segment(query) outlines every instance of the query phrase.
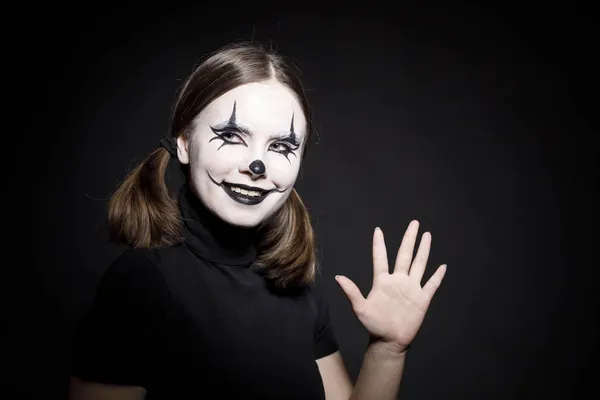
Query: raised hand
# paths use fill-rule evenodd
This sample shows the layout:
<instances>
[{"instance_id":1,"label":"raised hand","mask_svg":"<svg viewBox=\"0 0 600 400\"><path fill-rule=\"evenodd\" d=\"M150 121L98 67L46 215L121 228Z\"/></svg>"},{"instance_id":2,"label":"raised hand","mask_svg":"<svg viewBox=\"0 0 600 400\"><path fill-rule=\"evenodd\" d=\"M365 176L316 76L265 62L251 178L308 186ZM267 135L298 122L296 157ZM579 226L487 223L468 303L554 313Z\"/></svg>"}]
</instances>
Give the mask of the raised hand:
<instances>
[{"instance_id":1,"label":"raised hand","mask_svg":"<svg viewBox=\"0 0 600 400\"><path fill-rule=\"evenodd\" d=\"M339 275L335 277L348 298L357 317L370 334L372 341L379 341L388 345L395 351L405 352L418 332L433 297L444 277L447 265L443 263L430 278L425 285L421 287L421 281L426 267L431 245L431 233L424 232L416 256L412 258L420 222L413 220L408 226L399 249L393 272L389 272L387 253L383 233L379 228L375 229L373 240L373 262L374 274L373 285L367 297L363 297L359 289L349 278Z\"/></svg>"}]
</instances>

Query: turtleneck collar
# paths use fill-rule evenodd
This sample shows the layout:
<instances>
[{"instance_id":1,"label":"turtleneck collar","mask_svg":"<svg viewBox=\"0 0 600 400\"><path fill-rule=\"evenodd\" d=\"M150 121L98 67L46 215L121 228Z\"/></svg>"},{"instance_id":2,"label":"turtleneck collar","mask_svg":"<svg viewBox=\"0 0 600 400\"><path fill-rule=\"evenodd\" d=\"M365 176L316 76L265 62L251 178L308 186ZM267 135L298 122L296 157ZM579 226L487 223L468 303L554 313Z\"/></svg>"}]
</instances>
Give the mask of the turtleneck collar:
<instances>
[{"instance_id":1,"label":"turtleneck collar","mask_svg":"<svg viewBox=\"0 0 600 400\"><path fill-rule=\"evenodd\" d=\"M222 220L204 205L186 183L180 189L178 194L179 206L182 218L186 243L196 256L220 264L235 266L250 266L257 257L257 235L259 228L244 228L231 225Z\"/></svg>"}]
</instances>

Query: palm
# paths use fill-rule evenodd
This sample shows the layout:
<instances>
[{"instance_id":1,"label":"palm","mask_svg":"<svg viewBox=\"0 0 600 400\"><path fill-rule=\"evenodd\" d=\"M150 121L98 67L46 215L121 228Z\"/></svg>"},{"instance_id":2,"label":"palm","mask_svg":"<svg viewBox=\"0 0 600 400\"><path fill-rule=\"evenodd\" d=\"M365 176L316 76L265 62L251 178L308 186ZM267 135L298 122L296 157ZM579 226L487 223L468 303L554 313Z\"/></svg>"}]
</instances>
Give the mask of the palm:
<instances>
[{"instance_id":1,"label":"palm","mask_svg":"<svg viewBox=\"0 0 600 400\"><path fill-rule=\"evenodd\" d=\"M427 231L423 236L414 261L412 257L418 230L418 221L412 221L405 234L399 250L393 273L389 272L386 249L383 234L378 228L375 232L373 239L373 262L374 274L373 285L367 297L363 297L356 285L349 278L341 277L339 282L350 301L357 317L373 338L383 342L392 343L401 348L407 348L415 337L421 325L431 301L442 280L446 270L446 265L440 266L425 285L421 287L421 281L429 254L431 242L431 236Z\"/></svg>"}]
</instances>

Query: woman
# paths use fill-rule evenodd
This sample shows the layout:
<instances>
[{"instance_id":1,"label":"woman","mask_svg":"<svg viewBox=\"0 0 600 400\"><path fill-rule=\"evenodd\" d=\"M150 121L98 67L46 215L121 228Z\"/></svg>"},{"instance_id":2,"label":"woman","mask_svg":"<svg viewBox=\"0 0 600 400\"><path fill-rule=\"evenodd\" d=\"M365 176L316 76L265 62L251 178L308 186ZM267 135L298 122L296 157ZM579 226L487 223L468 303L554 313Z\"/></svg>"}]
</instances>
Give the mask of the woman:
<instances>
[{"instance_id":1,"label":"woman","mask_svg":"<svg viewBox=\"0 0 600 400\"><path fill-rule=\"evenodd\" d=\"M186 80L177 97L173 108L171 136L128 176L115 192L108 207L112 238L132 247L113 262L102 279L92 311L86 316L76 337L70 393L72 399L176 399L180 398L335 399L395 399L409 345L418 331L430 301L443 278L445 265L441 266L422 289L420 284L430 248L431 234L424 234L416 257L410 268L419 222L409 224L393 273L389 274L383 234L376 228L373 239L374 285L366 300L350 279L336 277L371 338L359 378L353 388L345 369L329 319L327 303L313 285L316 273L314 236L308 213L293 186L312 135L310 109L301 83L283 58L255 44L234 44L207 57ZM170 161L183 172L184 183L174 195L165 184L165 172Z\"/></svg>"}]
</instances>

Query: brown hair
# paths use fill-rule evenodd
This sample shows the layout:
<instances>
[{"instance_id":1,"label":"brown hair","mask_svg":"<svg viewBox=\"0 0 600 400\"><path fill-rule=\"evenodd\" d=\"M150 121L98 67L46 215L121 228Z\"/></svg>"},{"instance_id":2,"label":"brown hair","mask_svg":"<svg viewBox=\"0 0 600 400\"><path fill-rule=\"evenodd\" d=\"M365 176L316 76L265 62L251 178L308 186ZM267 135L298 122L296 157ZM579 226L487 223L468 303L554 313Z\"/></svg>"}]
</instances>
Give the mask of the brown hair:
<instances>
[{"instance_id":1,"label":"brown hair","mask_svg":"<svg viewBox=\"0 0 600 400\"><path fill-rule=\"evenodd\" d=\"M224 93L243 84L275 79L295 93L307 119L307 138L303 150L305 154L313 131L310 108L301 81L283 57L258 44L242 42L229 45L211 54L195 68L180 88L173 106L171 118L171 136L175 138L182 134L188 134L197 115L210 103ZM183 241L180 216L176 197L168 192L164 177L171 155L166 149L159 147L129 173L113 194L109 202L108 212L110 236L116 242L139 248L170 246ZM263 227L257 263L264 270L266 278L278 288L301 286L313 283L316 271L315 240L309 214L299 195L294 188L287 200L281 208Z\"/></svg>"}]
</instances>

